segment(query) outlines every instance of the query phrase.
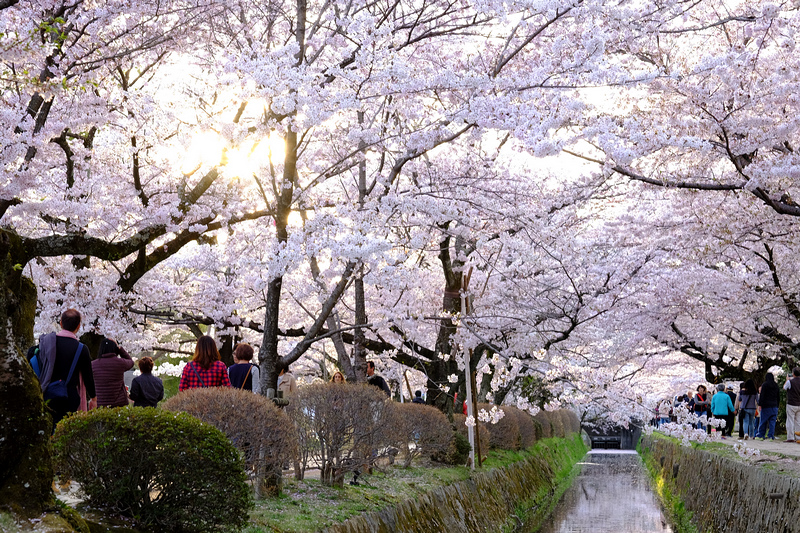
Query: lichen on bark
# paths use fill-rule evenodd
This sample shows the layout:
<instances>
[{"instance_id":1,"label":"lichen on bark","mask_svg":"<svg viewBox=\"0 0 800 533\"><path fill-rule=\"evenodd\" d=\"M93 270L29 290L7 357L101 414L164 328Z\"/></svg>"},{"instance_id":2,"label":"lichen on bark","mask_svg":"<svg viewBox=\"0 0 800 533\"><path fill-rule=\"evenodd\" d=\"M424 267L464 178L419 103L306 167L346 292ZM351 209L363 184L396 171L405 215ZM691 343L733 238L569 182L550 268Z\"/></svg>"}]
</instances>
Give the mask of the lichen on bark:
<instances>
[{"instance_id":1,"label":"lichen on bark","mask_svg":"<svg viewBox=\"0 0 800 533\"><path fill-rule=\"evenodd\" d=\"M23 355L23 348L33 343L33 326L37 297L36 289L33 283L22 275L22 265L18 262L19 238L11 232L0 230L0 509L4 508L23 516L37 515L53 502L52 484L53 474L49 445L51 420L46 411L37 379Z\"/></svg>"}]
</instances>

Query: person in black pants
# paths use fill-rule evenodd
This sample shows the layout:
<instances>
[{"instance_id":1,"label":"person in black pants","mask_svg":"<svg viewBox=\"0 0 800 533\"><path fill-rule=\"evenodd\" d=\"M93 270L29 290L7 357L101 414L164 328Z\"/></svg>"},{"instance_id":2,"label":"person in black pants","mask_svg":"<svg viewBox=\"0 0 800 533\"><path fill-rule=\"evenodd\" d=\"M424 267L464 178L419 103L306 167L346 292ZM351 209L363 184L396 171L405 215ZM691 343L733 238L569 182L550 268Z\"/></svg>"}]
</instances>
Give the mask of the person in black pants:
<instances>
[{"instance_id":1,"label":"person in black pants","mask_svg":"<svg viewBox=\"0 0 800 533\"><path fill-rule=\"evenodd\" d=\"M726 427L724 433L724 435L731 437L735 423L736 415L736 411L735 408L733 412L732 410L726 418L725 416L726 423ZM728 384L726 388L726 394L730 397L732 405L735 405L737 395L733 391L732 385ZM740 432L741 430L741 423L740 425Z\"/></svg>"},{"instance_id":2,"label":"person in black pants","mask_svg":"<svg viewBox=\"0 0 800 533\"><path fill-rule=\"evenodd\" d=\"M738 420L739 430L739 439L744 439L744 418L745 412L738 403L734 403L735 406L736 416ZM745 384L743 381L740 385L740 395L745 388ZM737 400L739 399L739 395L737 395Z\"/></svg>"}]
</instances>

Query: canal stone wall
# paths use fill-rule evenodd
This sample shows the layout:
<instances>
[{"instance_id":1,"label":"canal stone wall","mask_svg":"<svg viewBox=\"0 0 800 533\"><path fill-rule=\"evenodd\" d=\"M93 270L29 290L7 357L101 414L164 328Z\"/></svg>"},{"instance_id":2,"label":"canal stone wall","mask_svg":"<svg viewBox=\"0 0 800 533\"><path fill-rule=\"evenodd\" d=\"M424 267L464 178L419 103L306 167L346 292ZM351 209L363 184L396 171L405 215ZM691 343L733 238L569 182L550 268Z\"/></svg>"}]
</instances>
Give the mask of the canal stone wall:
<instances>
[{"instance_id":1,"label":"canal stone wall","mask_svg":"<svg viewBox=\"0 0 800 533\"><path fill-rule=\"evenodd\" d=\"M732 460L713 453L684 446L664 438L648 436L642 438L640 451L648 464L658 470L663 481L669 484L677 490L687 510L693 514L692 521L703 531L734 533L765 532L776 533L800 533L800 479L769 471L760 466Z\"/></svg>"},{"instance_id":2,"label":"canal stone wall","mask_svg":"<svg viewBox=\"0 0 800 533\"><path fill-rule=\"evenodd\" d=\"M521 510L528 516L536 515L539 509L548 511L557 501L565 487L559 487L556 473L572 467L586 452L581 442L575 445L573 439L580 441L580 437L574 434L569 438L573 445L563 447L574 451L567 453L552 453L530 458L508 466L474 474L470 479L435 489L417 498L383 510L358 516L324 529L322 533L429 533L433 531L468 532L481 533L501 530L508 523L513 531L526 529L517 516Z\"/></svg>"}]
</instances>

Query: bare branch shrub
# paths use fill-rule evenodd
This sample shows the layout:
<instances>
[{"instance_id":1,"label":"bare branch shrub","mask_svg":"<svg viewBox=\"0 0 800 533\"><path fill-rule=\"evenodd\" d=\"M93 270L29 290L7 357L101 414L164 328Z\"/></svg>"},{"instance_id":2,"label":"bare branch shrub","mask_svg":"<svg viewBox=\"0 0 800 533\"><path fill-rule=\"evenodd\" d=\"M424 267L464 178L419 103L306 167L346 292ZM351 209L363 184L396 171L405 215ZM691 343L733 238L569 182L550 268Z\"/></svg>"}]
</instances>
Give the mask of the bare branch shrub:
<instances>
[{"instance_id":1,"label":"bare branch shrub","mask_svg":"<svg viewBox=\"0 0 800 533\"><path fill-rule=\"evenodd\" d=\"M280 491L280 469L283 463L293 457L297 446L295 433L286 414L265 397L237 389L212 387L192 389L184 391L164 402L163 409L185 412L221 430L243 455L246 468L254 477L256 494L260 496L262 488L273 493Z\"/></svg>"},{"instance_id":2,"label":"bare branch shrub","mask_svg":"<svg viewBox=\"0 0 800 533\"><path fill-rule=\"evenodd\" d=\"M449 446L452 435L451 424L443 413L434 407L426 405L408 403L406 404L394 404L395 418L394 426L397 433L399 447L405 451L404 467L409 467L412 461L416 458L424 455L431 456L444 452Z\"/></svg>"},{"instance_id":3,"label":"bare branch shrub","mask_svg":"<svg viewBox=\"0 0 800 533\"><path fill-rule=\"evenodd\" d=\"M297 428L302 428L304 434L301 438L310 458L321 470L321 479L325 485L343 486L344 473L373 465L375 461L388 454L387 447L393 440L391 403L380 390L366 384L319 383L300 388L287 409L289 415Z\"/></svg>"}]
</instances>

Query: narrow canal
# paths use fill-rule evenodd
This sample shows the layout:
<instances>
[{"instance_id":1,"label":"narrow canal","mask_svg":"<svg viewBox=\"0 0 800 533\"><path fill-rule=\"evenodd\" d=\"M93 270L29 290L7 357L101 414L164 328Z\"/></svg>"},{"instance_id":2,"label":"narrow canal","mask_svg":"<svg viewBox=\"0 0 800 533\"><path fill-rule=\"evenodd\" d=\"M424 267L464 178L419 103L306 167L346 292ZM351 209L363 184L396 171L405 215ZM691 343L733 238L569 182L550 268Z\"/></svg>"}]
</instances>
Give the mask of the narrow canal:
<instances>
[{"instance_id":1,"label":"narrow canal","mask_svg":"<svg viewBox=\"0 0 800 533\"><path fill-rule=\"evenodd\" d=\"M644 465L635 451L615 450L593 450L583 458L581 472L558 505L551 519L539 533L599 533L604 532L627 533L659 533L672 531L662 513L656 496L650 487Z\"/></svg>"}]
</instances>

